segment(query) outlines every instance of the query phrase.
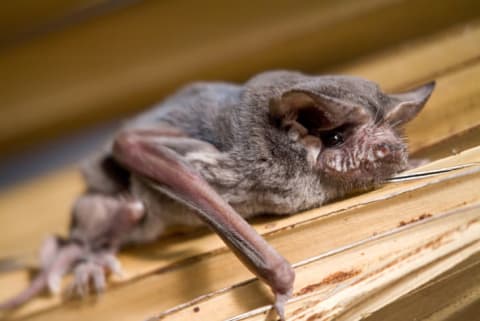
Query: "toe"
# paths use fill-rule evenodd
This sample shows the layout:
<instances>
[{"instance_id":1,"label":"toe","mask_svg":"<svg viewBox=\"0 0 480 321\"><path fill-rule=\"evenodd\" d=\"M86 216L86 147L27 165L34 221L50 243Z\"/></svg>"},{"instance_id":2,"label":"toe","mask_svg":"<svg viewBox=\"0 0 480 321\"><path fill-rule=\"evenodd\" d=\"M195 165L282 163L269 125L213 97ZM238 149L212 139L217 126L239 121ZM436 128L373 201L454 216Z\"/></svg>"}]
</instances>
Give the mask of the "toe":
<instances>
[{"instance_id":1,"label":"toe","mask_svg":"<svg viewBox=\"0 0 480 321\"><path fill-rule=\"evenodd\" d=\"M119 276L123 276L123 272L121 264L118 260L114 255L109 255L105 257L106 261L106 265L105 266L113 273Z\"/></svg>"},{"instance_id":2,"label":"toe","mask_svg":"<svg viewBox=\"0 0 480 321\"><path fill-rule=\"evenodd\" d=\"M86 296L87 296L88 292L89 281L90 277L88 267L85 263L76 267L74 273L75 274L74 278L74 282L72 288L72 294L75 296L82 298Z\"/></svg>"},{"instance_id":3,"label":"toe","mask_svg":"<svg viewBox=\"0 0 480 321\"><path fill-rule=\"evenodd\" d=\"M91 272L91 277L93 282L94 288L97 294L101 293L105 290L106 286L106 282L105 273L103 268L99 266L93 266Z\"/></svg>"},{"instance_id":4,"label":"toe","mask_svg":"<svg viewBox=\"0 0 480 321\"><path fill-rule=\"evenodd\" d=\"M117 258L112 254L108 253L102 253L104 254L99 254L97 255L95 260L98 264L102 266L110 272L115 274L119 276L123 276L123 273L121 265Z\"/></svg>"}]
</instances>

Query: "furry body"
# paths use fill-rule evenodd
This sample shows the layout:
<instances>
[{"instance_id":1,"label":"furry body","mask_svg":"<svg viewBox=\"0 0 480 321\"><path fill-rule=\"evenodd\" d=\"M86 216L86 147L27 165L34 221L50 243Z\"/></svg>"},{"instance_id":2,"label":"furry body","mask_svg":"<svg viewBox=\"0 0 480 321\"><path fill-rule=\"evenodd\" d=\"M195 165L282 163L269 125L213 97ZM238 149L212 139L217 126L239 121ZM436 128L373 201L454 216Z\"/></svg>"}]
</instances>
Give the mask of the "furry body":
<instances>
[{"instance_id":1,"label":"furry body","mask_svg":"<svg viewBox=\"0 0 480 321\"><path fill-rule=\"evenodd\" d=\"M431 83L401 94L386 94L374 83L360 78L344 76L312 76L290 71L273 71L257 75L243 85L224 83L197 83L186 87L156 106L126 123L98 153L86 161L81 168L88 188L73 207L71 230L68 241L52 241L46 245L46 264L34 290L28 290L5 306L15 306L24 302L41 288L38 284L46 284L52 289L58 287L60 276L73 269L76 274L74 286L81 295L92 278L98 291L105 286L104 268L114 271L117 267L113 259L117 250L125 244L149 242L161 236L167 227L180 225L194 227L206 222L250 269L271 287L276 296L275 308L283 318L283 305L290 296L294 278L291 266L241 219L265 213L282 215L291 214L318 206L351 193L371 189L407 166L408 156L401 125L413 119L426 102L435 86ZM63 265L58 263L62 256L71 258Z\"/></svg>"},{"instance_id":2,"label":"furry body","mask_svg":"<svg viewBox=\"0 0 480 321\"><path fill-rule=\"evenodd\" d=\"M321 78L321 88L317 85L319 77L312 77L306 81L306 75L290 72L272 72L257 76L243 86L225 83L199 83L188 86L152 109L127 122L123 129L150 128L166 125L181 129L191 137L211 144L214 148L207 145L185 151L172 146L181 152L185 158L239 214L246 218L261 214L289 214L315 207L354 191L371 188L380 180L375 178L362 186L353 182L333 182L319 174L308 162L308 149L285 134L285 130L271 125L268 107L270 98L279 95L285 90L306 82L309 86L317 86L315 90L358 103L374 119L385 115L384 103L389 100L373 83L350 77L327 76ZM201 222L192 214L190 209L164 195L149 184L132 174L129 191L143 201L147 210L147 220L131 235L134 241L150 240L160 235L165 227L172 225L197 225ZM123 188L118 186L111 188L114 182L97 162L110 156L110 143L104 153L83 165L88 189L98 192L115 193ZM404 157L388 174L402 170L406 165L406 150ZM388 128L379 128L376 135L393 135ZM377 155L362 155L359 147L357 158L371 157L373 162ZM334 167L338 166L340 173L347 164L339 162ZM372 122L366 122L363 126L374 127ZM354 92L363 91L364 95L360 96ZM372 130L372 128L359 128L356 130ZM357 152L353 147L351 153ZM399 139L399 145L404 143Z\"/></svg>"}]
</instances>

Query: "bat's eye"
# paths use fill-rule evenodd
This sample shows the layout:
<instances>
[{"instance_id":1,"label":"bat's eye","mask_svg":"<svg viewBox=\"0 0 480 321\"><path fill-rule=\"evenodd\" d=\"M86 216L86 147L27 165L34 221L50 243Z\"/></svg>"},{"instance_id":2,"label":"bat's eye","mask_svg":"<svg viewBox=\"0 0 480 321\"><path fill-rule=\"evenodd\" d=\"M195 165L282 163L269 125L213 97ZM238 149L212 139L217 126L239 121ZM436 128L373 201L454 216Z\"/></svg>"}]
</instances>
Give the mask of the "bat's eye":
<instances>
[{"instance_id":1,"label":"bat's eye","mask_svg":"<svg viewBox=\"0 0 480 321\"><path fill-rule=\"evenodd\" d=\"M325 146L328 147L332 147L341 145L344 141L344 137L343 133L336 131L332 131L326 133L322 135L322 140Z\"/></svg>"}]
</instances>

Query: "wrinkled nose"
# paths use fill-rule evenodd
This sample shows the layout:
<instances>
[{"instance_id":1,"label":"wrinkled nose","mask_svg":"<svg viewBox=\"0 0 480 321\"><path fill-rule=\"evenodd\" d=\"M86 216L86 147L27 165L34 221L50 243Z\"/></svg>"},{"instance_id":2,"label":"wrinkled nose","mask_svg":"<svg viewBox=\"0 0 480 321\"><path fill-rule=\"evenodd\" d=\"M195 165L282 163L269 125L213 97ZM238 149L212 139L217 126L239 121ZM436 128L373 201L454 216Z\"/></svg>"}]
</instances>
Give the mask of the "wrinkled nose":
<instances>
[{"instance_id":1,"label":"wrinkled nose","mask_svg":"<svg viewBox=\"0 0 480 321\"><path fill-rule=\"evenodd\" d=\"M389 144L385 143L379 143L381 144L377 144L374 149L375 151L375 156L380 159L382 159L391 155L392 151L392 147Z\"/></svg>"}]
</instances>

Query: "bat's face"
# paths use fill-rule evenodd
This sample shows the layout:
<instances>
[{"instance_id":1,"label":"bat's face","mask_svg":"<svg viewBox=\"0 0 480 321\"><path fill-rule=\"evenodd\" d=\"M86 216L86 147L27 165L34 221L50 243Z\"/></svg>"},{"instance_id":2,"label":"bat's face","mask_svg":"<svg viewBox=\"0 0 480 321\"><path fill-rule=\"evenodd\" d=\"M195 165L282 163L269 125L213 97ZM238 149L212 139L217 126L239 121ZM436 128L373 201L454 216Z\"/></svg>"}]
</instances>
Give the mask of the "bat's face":
<instances>
[{"instance_id":1,"label":"bat's face","mask_svg":"<svg viewBox=\"0 0 480 321\"><path fill-rule=\"evenodd\" d=\"M400 171L406 168L408 158L407 147L397 130L385 124L365 123L367 124L349 124L321 133L320 137L322 148L317 157L315 167L319 169L322 176L325 180L332 181L352 189L363 189L371 187Z\"/></svg>"},{"instance_id":2,"label":"bat's face","mask_svg":"<svg viewBox=\"0 0 480 321\"><path fill-rule=\"evenodd\" d=\"M338 186L347 192L370 188L396 173L406 168L408 159L407 147L402 134L403 125L415 117L423 107L433 90L435 84L431 83L401 94L384 94L376 83L353 77L333 76L331 77L308 77L300 78L289 88L283 92L280 98L270 100L270 114L277 119L282 129L286 131L289 140L298 146L303 146L307 153L307 158L310 168L320 176L323 182Z\"/></svg>"}]
</instances>

